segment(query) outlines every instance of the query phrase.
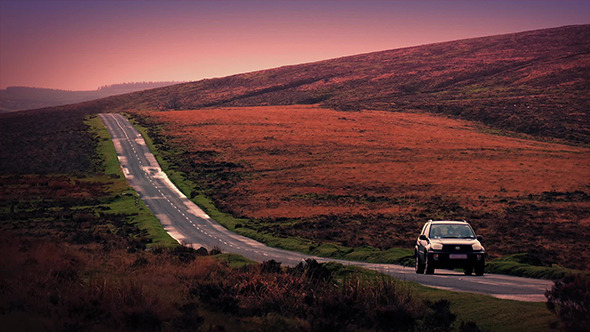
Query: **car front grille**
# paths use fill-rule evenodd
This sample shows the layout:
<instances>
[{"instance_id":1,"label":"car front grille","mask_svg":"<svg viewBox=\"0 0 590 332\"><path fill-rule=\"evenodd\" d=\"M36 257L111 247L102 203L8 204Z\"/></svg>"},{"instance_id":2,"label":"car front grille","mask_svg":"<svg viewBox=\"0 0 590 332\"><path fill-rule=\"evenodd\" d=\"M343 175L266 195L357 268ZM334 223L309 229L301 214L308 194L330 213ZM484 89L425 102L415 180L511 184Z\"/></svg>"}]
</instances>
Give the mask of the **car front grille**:
<instances>
[{"instance_id":1,"label":"car front grille","mask_svg":"<svg viewBox=\"0 0 590 332\"><path fill-rule=\"evenodd\" d=\"M443 251L451 253L461 253L472 252L472 246L470 245L461 245L445 244L447 245L443 245ZM458 250L456 249L459 248Z\"/></svg>"}]
</instances>

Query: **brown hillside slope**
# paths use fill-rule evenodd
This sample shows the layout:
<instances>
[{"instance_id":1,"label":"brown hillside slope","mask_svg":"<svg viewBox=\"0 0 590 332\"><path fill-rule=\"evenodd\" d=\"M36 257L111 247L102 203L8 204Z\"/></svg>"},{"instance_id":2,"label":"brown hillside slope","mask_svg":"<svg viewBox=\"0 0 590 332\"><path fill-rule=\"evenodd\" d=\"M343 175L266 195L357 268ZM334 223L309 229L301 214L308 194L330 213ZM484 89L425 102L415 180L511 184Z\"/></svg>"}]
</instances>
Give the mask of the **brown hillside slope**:
<instances>
[{"instance_id":1,"label":"brown hillside slope","mask_svg":"<svg viewBox=\"0 0 590 332\"><path fill-rule=\"evenodd\" d=\"M330 108L348 110L371 109L395 111L417 109L457 116L464 119L479 121L497 128L512 130L536 135L563 138L571 141L589 143L590 77L590 25L579 25L441 43L354 56L188 83L101 100L102 105L119 109L132 108L165 109L196 109L209 107L232 106L309 104L319 103Z\"/></svg>"},{"instance_id":2,"label":"brown hillside slope","mask_svg":"<svg viewBox=\"0 0 590 332\"><path fill-rule=\"evenodd\" d=\"M137 119L150 128L158 128L149 134L167 159L175 164L175 168L197 184L193 196L201 192L212 198L217 207L238 217L247 218L242 227L257 229L262 233L308 239L317 243L336 243L355 248L370 246L385 250L394 247L411 248L426 219L467 220L486 238L485 246L494 257L518 253L533 254L545 263L588 270L590 250L580 245L590 232L590 149L586 148L482 133L472 122L443 118L426 114L375 111L343 112L307 105L290 106L240 107L186 111L134 112Z\"/></svg>"}]
</instances>

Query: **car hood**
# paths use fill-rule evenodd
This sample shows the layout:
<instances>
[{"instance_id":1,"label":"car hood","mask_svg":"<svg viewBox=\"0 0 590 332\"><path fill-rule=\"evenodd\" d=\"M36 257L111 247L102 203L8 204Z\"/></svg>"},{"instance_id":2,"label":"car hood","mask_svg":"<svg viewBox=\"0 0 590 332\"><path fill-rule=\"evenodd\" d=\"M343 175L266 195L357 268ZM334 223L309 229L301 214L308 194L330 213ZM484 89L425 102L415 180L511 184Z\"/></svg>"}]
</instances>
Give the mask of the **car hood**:
<instances>
[{"instance_id":1,"label":"car hood","mask_svg":"<svg viewBox=\"0 0 590 332\"><path fill-rule=\"evenodd\" d=\"M444 238L442 239L431 239L432 244L433 243L437 243L445 245L445 244L470 245L474 244L479 243L479 241L475 239L471 239L451 238Z\"/></svg>"}]
</instances>

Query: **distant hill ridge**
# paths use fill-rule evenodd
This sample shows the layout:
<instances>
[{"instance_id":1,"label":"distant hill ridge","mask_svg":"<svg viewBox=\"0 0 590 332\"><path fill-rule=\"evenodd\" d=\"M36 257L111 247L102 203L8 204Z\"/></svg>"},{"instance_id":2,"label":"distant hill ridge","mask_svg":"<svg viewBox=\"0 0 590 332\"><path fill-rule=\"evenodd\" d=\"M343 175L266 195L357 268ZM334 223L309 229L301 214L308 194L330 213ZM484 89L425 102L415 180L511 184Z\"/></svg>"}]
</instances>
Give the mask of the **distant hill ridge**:
<instances>
[{"instance_id":1,"label":"distant hill ridge","mask_svg":"<svg viewBox=\"0 0 590 332\"><path fill-rule=\"evenodd\" d=\"M576 25L418 46L333 59L175 85L118 96L78 105L95 109L189 109L230 106L315 104L346 111L369 109L389 111L424 111L444 114L484 123L493 127L541 136L565 139L574 142L590 143L590 25Z\"/></svg>"},{"instance_id":2,"label":"distant hill ridge","mask_svg":"<svg viewBox=\"0 0 590 332\"><path fill-rule=\"evenodd\" d=\"M174 81L167 81L163 82L140 82L126 83L107 85L100 87L96 90L82 91L76 91L57 89L30 87L15 86L0 90L0 110L5 111L13 111L70 104L121 94L162 87L182 83Z\"/></svg>"},{"instance_id":3,"label":"distant hill ridge","mask_svg":"<svg viewBox=\"0 0 590 332\"><path fill-rule=\"evenodd\" d=\"M178 84L183 83L187 83L183 81L168 81L154 82L150 81L148 82L135 82L114 84L102 86L97 89L100 91L113 91L115 92L132 90L137 91L156 88Z\"/></svg>"}]
</instances>

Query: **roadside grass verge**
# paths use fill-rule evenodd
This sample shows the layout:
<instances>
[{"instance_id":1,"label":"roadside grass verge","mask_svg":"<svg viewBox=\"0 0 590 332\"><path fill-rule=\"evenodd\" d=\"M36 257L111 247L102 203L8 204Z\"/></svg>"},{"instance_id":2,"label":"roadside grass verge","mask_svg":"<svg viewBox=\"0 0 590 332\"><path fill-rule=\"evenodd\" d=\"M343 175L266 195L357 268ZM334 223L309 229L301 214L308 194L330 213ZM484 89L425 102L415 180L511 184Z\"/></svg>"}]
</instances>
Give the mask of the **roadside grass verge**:
<instances>
[{"instance_id":1,"label":"roadside grass verge","mask_svg":"<svg viewBox=\"0 0 590 332\"><path fill-rule=\"evenodd\" d=\"M500 331L504 332L517 331L551 331L553 326L557 323L556 317L548 311L545 303L525 302L495 298L487 295L451 291L426 287L414 282L404 281L398 281L401 287L407 287L414 295L424 300L434 302L440 300L447 300L451 303L450 308L453 313L457 315L453 330L458 332L461 322L475 322L482 331ZM393 278L371 270L353 266L345 266L335 263L328 263L327 267L340 279L356 274L362 278L377 280L381 278Z\"/></svg>"},{"instance_id":2,"label":"roadside grass verge","mask_svg":"<svg viewBox=\"0 0 590 332\"><path fill-rule=\"evenodd\" d=\"M558 280L566 278L567 276L580 274L590 278L590 273L586 272L567 268L557 265L545 266L539 261L535 262L534 256L531 260L531 255L521 253L502 257L489 262L486 265L486 271L490 273L513 275L534 278L554 280Z\"/></svg>"},{"instance_id":3,"label":"roadside grass verge","mask_svg":"<svg viewBox=\"0 0 590 332\"><path fill-rule=\"evenodd\" d=\"M133 221L138 225L140 229L147 231L152 241L146 246L150 247L154 246L171 247L179 245L163 228L159 221L144 204L135 190L129 186L121 170L115 149L112 140L108 131L98 116L93 116L88 118L85 122L90 127L90 131L95 134L98 140L97 149L97 153L102 162L105 175L103 181L110 181L109 189L115 197L108 203L104 205L108 209L106 213L119 214L131 214ZM98 175L97 180L102 176Z\"/></svg>"},{"instance_id":4,"label":"roadside grass verge","mask_svg":"<svg viewBox=\"0 0 590 332\"><path fill-rule=\"evenodd\" d=\"M456 292L425 287L415 283L417 294L429 300L434 301L441 299L445 299L451 302L450 310L457 315L456 326L462 321L466 323L470 321L476 322L478 327L483 331L497 331L501 332L522 331L555 331L551 327L557 325L557 318L547 310L546 303L538 302L525 302L501 299L479 294Z\"/></svg>"},{"instance_id":5,"label":"roadside grass verge","mask_svg":"<svg viewBox=\"0 0 590 332\"><path fill-rule=\"evenodd\" d=\"M108 175L114 178L125 179L120 169L119 163L115 149L108 131L98 116L91 116L86 119L85 123L90 127L90 131L96 136L98 141L97 146L97 153L101 161L101 166L102 164L104 174Z\"/></svg>"},{"instance_id":6,"label":"roadside grass verge","mask_svg":"<svg viewBox=\"0 0 590 332\"><path fill-rule=\"evenodd\" d=\"M259 264L256 262L248 259L243 256L238 254L228 253L223 253L212 256L221 262L225 262L230 268L240 269L249 266L253 266Z\"/></svg>"},{"instance_id":7,"label":"roadside grass verge","mask_svg":"<svg viewBox=\"0 0 590 332\"><path fill-rule=\"evenodd\" d=\"M191 199L204 210L211 217L225 227L234 232L248 237L264 243L270 246L288 250L295 251L317 256L364 262L401 264L410 266L414 263L413 256L413 251L406 248L392 248L388 250L380 250L369 246L354 248L341 245L336 243L324 242L319 242L297 237L280 237L267 232L262 232L255 228L251 228L251 224L248 219L237 218L216 208L212 200L200 192Z\"/></svg>"}]
</instances>

